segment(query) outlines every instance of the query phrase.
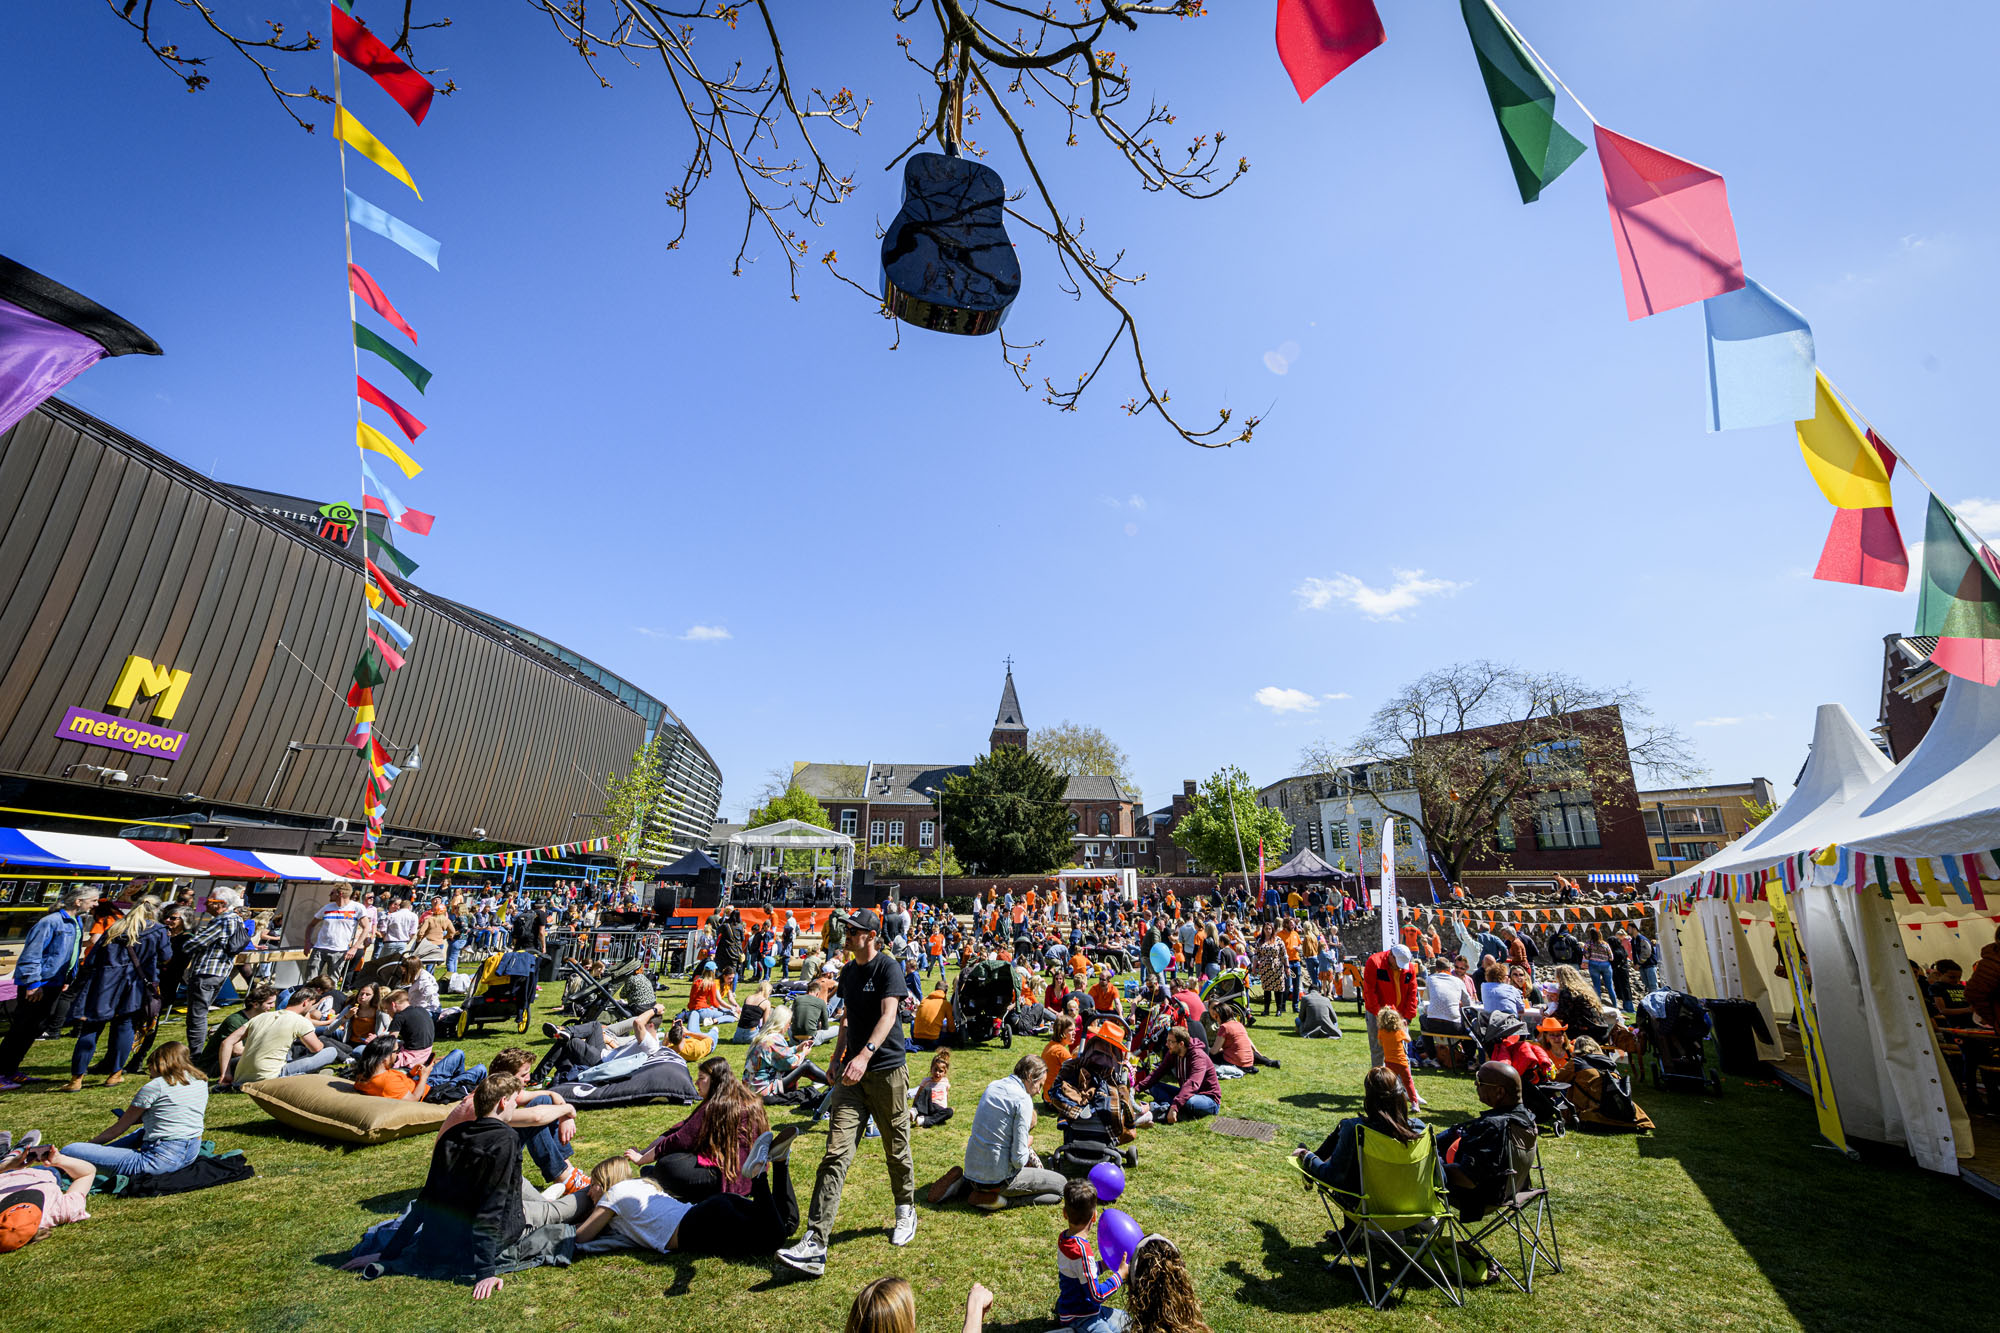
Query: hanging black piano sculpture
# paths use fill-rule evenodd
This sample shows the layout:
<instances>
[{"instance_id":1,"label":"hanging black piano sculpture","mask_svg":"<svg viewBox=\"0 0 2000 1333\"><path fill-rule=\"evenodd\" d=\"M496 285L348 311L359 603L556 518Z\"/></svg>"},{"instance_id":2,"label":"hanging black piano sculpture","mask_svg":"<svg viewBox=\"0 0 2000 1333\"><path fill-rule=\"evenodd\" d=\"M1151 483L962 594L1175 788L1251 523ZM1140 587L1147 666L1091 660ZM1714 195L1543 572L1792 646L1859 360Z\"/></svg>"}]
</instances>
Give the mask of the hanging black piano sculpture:
<instances>
[{"instance_id":1,"label":"hanging black piano sculpture","mask_svg":"<svg viewBox=\"0 0 2000 1333\"><path fill-rule=\"evenodd\" d=\"M937 153L918 153L906 162L903 205L884 235L882 245L882 296L890 314L917 327L953 334L982 335L999 329L1022 284L1019 262L1004 225L1005 186L995 170L969 159Z\"/></svg>"}]
</instances>

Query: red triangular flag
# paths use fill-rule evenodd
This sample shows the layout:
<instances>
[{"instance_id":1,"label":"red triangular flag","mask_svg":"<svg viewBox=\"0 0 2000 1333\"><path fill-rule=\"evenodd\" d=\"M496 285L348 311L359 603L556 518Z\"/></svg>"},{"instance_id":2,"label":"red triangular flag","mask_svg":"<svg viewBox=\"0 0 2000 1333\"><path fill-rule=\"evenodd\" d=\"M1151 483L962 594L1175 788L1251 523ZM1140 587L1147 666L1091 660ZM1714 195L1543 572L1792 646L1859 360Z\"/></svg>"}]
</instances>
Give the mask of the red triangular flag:
<instances>
[{"instance_id":1,"label":"red triangular flag","mask_svg":"<svg viewBox=\"0 0 2000 1333\"><path fill-rule=\"evenodd\" d=\"M1740 289L1746 285L1741 256L1722 176L1649 145L1597 126L1595 132L1630 320Z\"/></svg>"},{"instance_id":2,"label":"red triangular flag","mask_svg":"<svg viewBox=\"0 0 2000 1333\"><path fill-rule=\"evenodd\" d=\"M435 91L426 79L393 53L389 47L336 3L331 5L332 41L336 53L376 82L420 125L425 118Z\"/></svg>"},{"instance_id":3,"label":"red triangular flag","mask_svg":"<svg viewBox=\"0 0 2000 1333\"><path fill-rule=\"evenodd\" d=\"M413 344L418 342L417 336L412 328L389 301L373 278L360 265L350 262L348 266L351 290L363 300L367 305L410 339Z\"/></svg>"},{"instance_id":4,"label":"red triangular flag","mask_svg":"<svg viewBox=\"0 0 2000 1333\"><path fill-rule=\"evenodd\" d=\"M427 426L362 376L357 375L357 395L364 400L380 408L389 415L410 442L415 443Z\"/></svg>"},{"instance_id":5,"label":"red triangular flag","mask_svg":"<svg viewBox=\"0 0 2000 1333\"><path fill-rule=\"evenodd\" d=\"M1909 572L1908 556L1893 509L1885 507L1837 511L1814 578L1902 592L1906 586ZM1892 477L1898 457L1872 429L1866 439L1880 456L1887 475Z\"/></svg>"},{"instance_id":6,"label":"red triangular flag","mask_svg":"<svg viewBox=\"0 0 2000 1333\"><path fill-rule=\"evenodd\" d=\"M397 525L419 535L429 535L436 516L405 507L400 516L392 513L386 504L375 496L364 494L363 503L366 510L383 514Z\"/></svg>"},{"instance_id":7,"label":"red triangular flag","mask_svg":"<svg viewBox=\"0 0 2000 1333\"><path fill-rule=\"evenodd\" d=\"M368 574L374 581L386 599L396 606L401 607L407 606L407 602L372 560L364 557L364 564Z\"/></svg>"},{"instance_id":8,"label":"red triangular flag","mask_svg":"<svg viewBox=\"0 0 2000 1333\"><path fill-rule=\"evenodd\" d=\"M347 706L352 707L358 707L366 705L373 705L372 688L357 682L351 685L345 699Z\"/></svg>"},{"instance_id":9,"label":"red triangular flag","mask_svg":"<svg viewBox=\"0 0 2000 1333\"><path fill-rule=\"evenodd\" d=\"M1302 102L1385 40L1385 31L1373 0L1277 0L1275 46Z\"/></svg>"}]
</instances>

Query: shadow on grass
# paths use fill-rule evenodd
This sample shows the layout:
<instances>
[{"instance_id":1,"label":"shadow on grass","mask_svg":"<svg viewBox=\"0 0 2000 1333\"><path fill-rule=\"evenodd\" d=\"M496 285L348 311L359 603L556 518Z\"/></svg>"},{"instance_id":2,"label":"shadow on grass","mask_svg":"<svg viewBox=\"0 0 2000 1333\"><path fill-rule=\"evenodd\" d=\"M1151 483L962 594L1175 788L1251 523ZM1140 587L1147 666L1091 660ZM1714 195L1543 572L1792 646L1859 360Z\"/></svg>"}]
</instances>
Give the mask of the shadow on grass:
<instances>
[{"instance_id":1,"label":"shadow on grass","mask_svg":"<svg viewBox=\"0 0 2000 1333\"><path fill-rule=\"evenodd\" d=\"M1361 1098L1358 1090L1352 1094L1346 1094L1318 1091L1287 1094L1279 1096L1276 1100L1284 1104L1308 1110L1323 1111L1328 1110L1359 1113Z\"/></svg>"},{"instance_id":2,"label":"shadow on grass","mask_svg":"<svg viewBox=\"0 0 2000 1333\"><path fill-rule=\"evenodd\" d=\"M1244 1305L1276 1312L1303 1312L1332 1306L1362 1305L1356 1285L1346 1273L1325 1269L1326 1249L1317 1233L1307 1243L1294 1243L1272 1222L1254 1221L1262 1249L1262 1273L1254 1271L1241 1260L1232 1259L1222 1264L1221 1273L1239 1283L1231 1298Z\"/></svg>"}]
</instances>

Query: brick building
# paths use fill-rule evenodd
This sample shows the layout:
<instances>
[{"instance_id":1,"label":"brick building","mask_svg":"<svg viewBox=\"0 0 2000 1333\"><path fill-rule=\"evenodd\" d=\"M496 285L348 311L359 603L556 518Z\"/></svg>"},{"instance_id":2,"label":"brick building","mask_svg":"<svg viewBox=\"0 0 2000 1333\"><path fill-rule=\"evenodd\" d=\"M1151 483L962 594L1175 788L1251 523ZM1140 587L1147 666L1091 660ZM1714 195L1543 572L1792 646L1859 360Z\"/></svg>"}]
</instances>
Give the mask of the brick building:
<instances>
[{"instance_id":1,"label":"brick building","mask_svg":"<svg viewBox=\"0 0 2000 1333\"><path fill-rule=\"evenodd\" d=\"M937 797L949 776L969 772L968 763L908 763L875 761L864 764L794 763L791 785L814 796L830 812L837 830L856 838L861 847L856 859L865 865L868 847L901 846L927 855L949 837L949 828L940 830ZM1070 808L1073 860L1089 867L1128 867L1140 864L1141 848L1152 840L1135 832L1135 803L1114 777L1085 775L1069 778L1064 800ZM989 738L989 754L1005 747L1027 749L1029 733L1009 668Z\"/></svg>"},{"instance_id":2,"label":"brick building","mask_svg":"<svg viewBox=\"0 0 2000 1333\"><path fill-rule=\"evenodd\" d=\"M1884 636L1884 660L1878 720L1874 733L1886 746L1891 760L1899 763L1925 736L1944 698L1947 676L1943 670L1927 661L1938 640L1934 637L1891 634Z\"/></svg>"},{"instance_id":3,"label":"brick building","mask_svg":"<svg viewBox=\"0 0 2000 1333\"><path fill-rule=\"evenodd\" d=\"M1641 791L1637 793L1656 873L1665 877L1708 857L1743 835L1752 827L1746 801L1765 807L1775 803L1776 790L1768 779L1756 778L1747 783Z\"/></svg>"}]
</instances>

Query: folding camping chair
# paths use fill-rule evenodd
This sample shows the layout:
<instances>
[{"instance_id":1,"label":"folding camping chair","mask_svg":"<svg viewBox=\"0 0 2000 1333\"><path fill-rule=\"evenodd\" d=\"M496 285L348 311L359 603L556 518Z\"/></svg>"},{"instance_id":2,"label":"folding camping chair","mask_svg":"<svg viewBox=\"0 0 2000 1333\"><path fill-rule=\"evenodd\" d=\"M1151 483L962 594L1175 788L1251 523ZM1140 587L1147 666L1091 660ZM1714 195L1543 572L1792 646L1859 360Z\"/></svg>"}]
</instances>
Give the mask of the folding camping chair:
<instances>
[{"instance_id":1,"label":"folding camping chair","mask_svg":"<svg viewBox=\"0 0 2000 1333\"><path fill-rule=\"evenodd\" d=\"M1516 1126L1509 1129L1508 1144L1513 1173L1509 1193L1468 1237L1470 1245L1490 1259L1519 1291L1531 1294L1538 1266L1548 1273L1563 1272L1552 1202L1539 1155L1539 1134L1525 1126ZM1512 1231L1517 1247L1517 1264L1511 1268L1486 1245L1486 1238L1505 1228Z\"/></svg>"},{"instance_id":2,"label":"folding camping chair","mask_svg":"<svg viewBox=\"0 0 2000 1333\"><path fill-rule=\"evenodd\" d=\"M1407 1145L1363 1127L1356 1131L1362 1189L1359 1197L1332 1189L1306 1172L1298 1158L1293 1161L1326 1208L1343 1259L1350 1262L1364 1299L1375 1309L1384 1310L1415 1274L1421 1276L1459 1308L1465 1304L1454 1245L1468 1238L1447 1200L1432 1131ZM1342 1226L1342 1213L1353 1225Z\"/></svg>"}]
</instances>

